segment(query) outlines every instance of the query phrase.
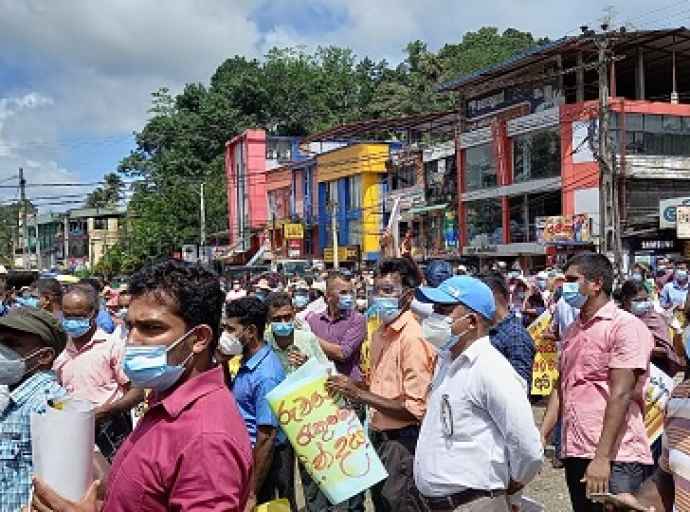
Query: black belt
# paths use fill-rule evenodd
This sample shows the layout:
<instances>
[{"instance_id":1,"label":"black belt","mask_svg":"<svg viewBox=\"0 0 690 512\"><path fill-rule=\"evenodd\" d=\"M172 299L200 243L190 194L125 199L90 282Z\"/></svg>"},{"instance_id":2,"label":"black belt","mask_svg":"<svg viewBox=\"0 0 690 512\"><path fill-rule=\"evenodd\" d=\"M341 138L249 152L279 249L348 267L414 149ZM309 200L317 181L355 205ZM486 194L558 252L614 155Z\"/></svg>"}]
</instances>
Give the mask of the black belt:
<instances>
[{"instance_id":1,"label":"black belt","mask_svg":"<svg viewBox=\"0 0 690 512\"><path fill-rule=\"evenodd\" d=\"M370 437L376 437L383 441L393 441L405 438L416 439L419 435L419 426L415 425L411 425L400 429L394 429L382 431L378 431L373 429L370 430Z\"/></svg>"},{"instance_id":2,"label":"black belt","mask_svg":"<svg viewBox=\"0 0 690 512\"><path fill-rule=\"evenodd\" d=\"M453 510L461 506L481 498L488 497L493 498L507 494L505 490L487 490L467 489L457 493L444 497L423 497L428 507L432 510Z\"/></svg>"}]
</instances>

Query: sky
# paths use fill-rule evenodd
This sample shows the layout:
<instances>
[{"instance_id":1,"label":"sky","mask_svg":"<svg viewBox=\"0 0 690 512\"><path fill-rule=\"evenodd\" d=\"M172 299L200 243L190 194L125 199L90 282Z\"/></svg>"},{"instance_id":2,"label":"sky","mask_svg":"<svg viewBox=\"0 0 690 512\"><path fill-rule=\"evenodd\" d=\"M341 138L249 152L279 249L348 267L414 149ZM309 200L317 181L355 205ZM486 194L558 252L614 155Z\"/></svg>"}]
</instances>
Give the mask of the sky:
<instances>
[{"instance_id":1,"label":"sky","mask_svg":"<svg viewBox=\"0 0 690 512\"><path fill-rule=\"evenodd\" d=\"M557 0L259 0L0 0L0 202L16 197L17 168L24 167L28 198L45 197L36 201L44 212L79 206L66 201L78 201L93 185L80 187L36 186L49 184L98 182L104 174L115 170L120 159L134 149L133 133L141 129L147 120L151 92L164 86L177 93L189 82L207 82L218 65L235 54L261 58L270 47L303 45L308 48L333 44L352 48L359 55L399 63L406 43L421 38L434 50L446 43L459 41L464 33L484 26L511 27L552 38L577 33L580 24L597 25L609 5L613 7L614 23L640 28L661 28L690 24L690 0L608 2Z\"/></svg>"}]
</instances>

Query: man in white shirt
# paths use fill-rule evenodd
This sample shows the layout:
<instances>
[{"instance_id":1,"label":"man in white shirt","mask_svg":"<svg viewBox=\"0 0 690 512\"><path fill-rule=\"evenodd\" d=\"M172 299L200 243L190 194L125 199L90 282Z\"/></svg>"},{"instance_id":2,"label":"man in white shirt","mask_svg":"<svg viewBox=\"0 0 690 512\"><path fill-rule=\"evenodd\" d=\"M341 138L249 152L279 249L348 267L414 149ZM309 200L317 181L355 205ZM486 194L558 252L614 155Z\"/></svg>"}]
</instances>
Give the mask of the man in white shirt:
<instances>
[{"instance_id":1,"label":"man in white shirt","mask_svg":"<svg viewBox=\"0 0 690 512\"><path fill-rule=\"evenodd\" d=\"M422 424L416 451L414 471L416 485L430 510L464 512L506 512L510 510L511 497L535 477L542 465L543 451L540 438L524 388L524 382L500 353L491 345L488 334L495 314L495 304L492 292L483 282L468 276L454 276L441 283L437 288L423 287L418 292L419 299L434 303L434 313L422 322L423 337L439 351L438 363L427 401L427 411Z\"/></svg>"}]
</instances>

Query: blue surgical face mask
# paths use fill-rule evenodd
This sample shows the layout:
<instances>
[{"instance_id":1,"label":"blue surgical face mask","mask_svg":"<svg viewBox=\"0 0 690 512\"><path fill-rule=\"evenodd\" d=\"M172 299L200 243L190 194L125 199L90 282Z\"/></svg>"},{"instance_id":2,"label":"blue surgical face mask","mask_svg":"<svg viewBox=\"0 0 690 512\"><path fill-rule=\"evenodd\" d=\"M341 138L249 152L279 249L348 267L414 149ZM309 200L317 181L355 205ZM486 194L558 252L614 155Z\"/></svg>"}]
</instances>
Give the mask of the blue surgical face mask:
<instances>
[{"instance_id":1,"label":"blue surgical face mask","mask_svg":"<svg viewBox=\"0 0 690 512\"><path fill-rule=\"evenodd\" d=\"M292 334L294 329L294 325L292 321L288 322L272 322L271 325L273 334L277 336L284 337L288 336Z\"/></svg>"},{"instance_id":2,"label":"blue surgical face mask","mask_svg":"<svg viewBox=\"0 0 690 512\"><path fill-rule=\"evenodd\" d=\"M381 320L384 324L389 324L395 320L400 315L399 298L397 297L374 297L372 303L372 308L378 315Z\"/></svg>"},{"instance_id":3,"label":"blue surgical face mask","mask_svg":"<svg viewBox=\"0 0 690 512\"><path fill-rule=\"evenodd\" d=\"M31 307L38 308L39 306L39 302L38 298L34 297L17 297L16 302L22 306L27 307Z\"/></svg>"},{"instance_id":4,"label":"blue surgical face mask","mask_svg":"<svg viewBox=\"0 0 690 512\"><path fill-rule=\"evenodd\" d=\"M647 300L643 301L633 301L631 304L631 313L636 316L639 317L643 316L649 312L652 308L652 303Z\"/></svg>"},{"instance_id":5,"label":"blue surgical face mask","mask_svg":"<svg viewBox=\"0 0 690 512\"><path fill-rule=\"evenodd\" d=\"M354 302L352 294L346 294L344 295L340 295L339 297L338 308L341 310L350 310L353 308Z\"/></svg>"},{"instance_id":6,"label":"blue surgical face mask","mask_svg":"<svg viewBox=\"0 0 690 512\"><path fill-rule=\"evenodd\" d=\"M293 306L297 308L303 308L307 306L309 302L309 297L306 295L295 295L292 300Z\"/></svg>"},{"instance_id":7,"label":"blue surgical face mask","mask_svg":"<svg viewBox=\"0 0 690 512\"><path fill-rule=\"evenodd\" d=\"M587 300L587 296L581 293L577 282L564 282L562 288L562 294L564 301L572 307L579 309L585 304Z\"/></svg>"},{"instance_id":8,"label":"blue surgical face mask","mask_svg":"<svg viewBox=\"0 0 690 512\"><path fill-rule=\"evenodd\" d=\"M62 323L63 328L68 335L73 338L79 338L83 336L88 332L91 327L91 318L87 317L72 317L68 318L63 318Z\"/></svg>"},{"instance_id":9,"label":"blue surgical face mask","mask_svg":"<svg viewBox=\"0 0 690 512\"><path fill-rule=\"evenodd\" d=\"M151 389L160 393L172 387L180 378L185 370L185 364L194 356L191 352L181 365L169 365L167 359L167 353L188 337L193 328L168 346L162 345L131 345L127 346L122 364L125 373L130 380L133 387L144 389Z\"/></svg>"},{"instance_id":10,"label":"blue surgical face mask","mask_svg":"<svg viewBox=\"0 0 690 512\"><path fill-rule=\"evenodd\" d=\"M675 277L676 281L680 284L684 284L687 283L688 279L688 274L687 270L683 269L677 269L675 272Z\"/></svg>"},{"instance_id":11,"label":"blue surgical face mask","mask_svg":"<svg viewBox=\"0 0 690 512\"><path fill-rule=\"evenodd\" d=\"M469 314L455 320L448 316L441 315L435 312L422 321L422 337L436 348L440 352L447 351L453 348L469 330L463 331L457 334L452 334L452 327L454 323L468 317Z\"/></svg>"},{"instance_id":12,"label":"blue surgical face mask","mask_svg":"<svg viewBox=\"0 0 690 512\"><path fill-rule=\"evenodd\" d=\"M411 302L410 308L413 313L419 317L423 319L429 317L433 312L433 303L424 303L413 298Z\"/></svg>"},{"instance_id":13,"label":"blue surgical face mask","mask_svg":"<svg viewBox=\"0 0 690 512\"><path fill-rule=\"evenodd\" d=\"M633 272L631 276L631 279L636 282L641 282L643 281L643 277L641 273L637 272Z\"/></svg>"},{"instance_id":14,"label":"blue surgical face mask","mask_svg":"<svg viewBox=\"0 0 690 512\"><path fill-rule=\"evenodd\" d=\"M546 280L542 279L538 279L537 282L537 284L540 290L542 290L542 291L546 289L547 284Z\"/></svg>"}]
</instances>

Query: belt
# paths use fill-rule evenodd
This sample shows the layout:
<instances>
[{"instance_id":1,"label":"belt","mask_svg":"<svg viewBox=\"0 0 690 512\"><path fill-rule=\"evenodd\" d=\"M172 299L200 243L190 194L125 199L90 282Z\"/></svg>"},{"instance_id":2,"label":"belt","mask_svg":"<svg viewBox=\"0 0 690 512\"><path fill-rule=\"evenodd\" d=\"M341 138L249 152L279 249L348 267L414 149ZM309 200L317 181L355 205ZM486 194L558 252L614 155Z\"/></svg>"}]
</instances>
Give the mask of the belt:
<instances>
[{"instance_id":1,"label":"belt","mask_svg":"<svg viewBox=\"0 0 690 512\"><path fill-rule=\"evenodd\" d=\"M370 430L370 437L376 437L383 441L394 441L403 438L416 439L419 435L419 426L415 425L411 425L400 429L395 429L382 431L378 431L373 429Z\"/></svg>"},{"instance_id":2,"label":"belt","mask_svg":"<svg viewBox=\"0 0 690 512\"><path fill-rule=\"evenodd\" d=\"M505 490L487 490L467 489L457 493L444 497L422 497L431 510L453 510L461 506L481 498L488 497L493 498L507 494Z\"/></svg>"}]
</instances>

